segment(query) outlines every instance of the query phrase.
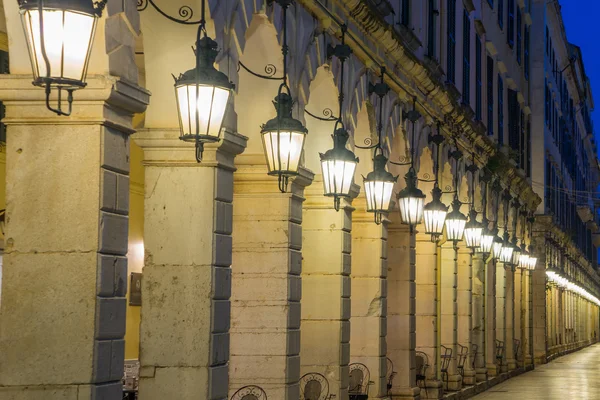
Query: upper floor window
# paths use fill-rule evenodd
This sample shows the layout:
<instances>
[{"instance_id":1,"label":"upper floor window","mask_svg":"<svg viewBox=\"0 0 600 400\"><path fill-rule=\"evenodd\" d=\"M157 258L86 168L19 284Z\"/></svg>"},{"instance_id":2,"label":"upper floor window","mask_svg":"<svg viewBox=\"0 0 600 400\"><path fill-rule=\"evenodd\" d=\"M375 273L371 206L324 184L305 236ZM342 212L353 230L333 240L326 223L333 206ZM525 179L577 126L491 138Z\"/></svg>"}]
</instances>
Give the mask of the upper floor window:
<instances>
[{"instance_id":1,"label":"upper floor window","mask_svg":"<svg viewBox=\"0 0 600 400\"><path fill-rule=\"evenodd\" d=\"M476 64L475 68L476 80L476 103L475 116L476 120L481 121L482 119L482 45L480 36L476 34L475 49L475 60Z\"/></svg>"},{"instance_id":2,"label":"upper floor window","mask_svg":"<svg viewBox=\"0 0 600 400\"><path fill-rule=\"evenodd\" d=\"M494 4L494 0L487 0L488 3L493 10Z\"/></svg>"},{"instance_id":3,"label":"upper floor window","mask_svg":"<svg viewBox=\"0 0 600 400\"><path fill-rule=\"evenodd\" d=\"M514 0L508 0L507 5L507 42L511 49L514 45L515 23L515 18L514 14L515 4Z\"/></svg>"},{"instance_id":4,"label":"upper floor window","mask_svg":"<svg viewBox=\"0 0 600 400\"><path fill-rule=\"evenodd\" d=\"M498 24L502 30L504 26L504 13L503 0L498 0L498 8L497 12L498 20Z\"/></svg>"},{"instance_id":5,"label":"upper floor window","mask_svg":"<svg viewBox=\"0 0 600 400\"><path fill-rule=\"evenodd\" d=\"M504 104L503 100L504 100L503 80L500 74L498 74L498 85L497 83L498 89L498 144L503 146L504 142Z\"/></svg>"},{"instance_id":6,"label":"upper floor window","mask_svg":"<svg viewBox=\"0 0 600 400\"><path fill-rule=\"evenodd\" d=\"M525 79L529 80L530 60L529 52L530 42L530 35L529 26L526 24L524 28L524 69Z\"/></svg>"},{"instance_id":7,"label":"upper floor window","mask_svg":"<svg viewBox=\"0 0 600 400\"><path fill-rule=\"evenodd\" d=\"M492 57L488 56L487 59L487 127L488 135L491 136L494 134L494 125L493 127L494 119L494 92L493 88L494 84L494 62Z\"/></svg>"},{"instance_id":8,"label":"upper floor window","mask_svg":"<svg viewBox=\"0 0 600 400\"><path fill-rule=\"evenodd\" d=\"M405 26L409 26L410 22L410 14L411 10L410 3L411 0L401 0L401 8L400 23Z\"/></svg>"},{"instance_id":9,"label":"upper floor window","mask_svg":"<svg viewBox=\"0 0 600 400\"><path fill-rule=\"evenodd\" d=\"M439 14L439 10L435 9L435 0L428 0L428 37L427 48L428 56L432 59L436 59L436 18Z\"/></svg>"},{"instance_id":10,"label":"upper floor window","mask_svg":"<svg viewBox=\"0 0 600 400\"><path fill-rule=\"evenodd\" d=\"M520 7L517 7L516 14L516 49L517 61L519 65L521 65L522 57L522 16L521 12Z\"/></svg>"},{"instance_id":11,"label":"upper floor window","mask_svg":"<svg viewBox=\"0 0 600 400\"><path fill-rule=\"evenodd\" d=\"M455 83L455 59L456 37L456 0L448 0L447 28L447 67L446 71L447 79L449 83Z\"/></svg>"},{"instance_id":12,"label":"upper floor window","mask_svg":"<svg viewBox=\"0 0 600 400\"><path fill-rule=\"evenodd\" d=\"M471 54L470 43L471 29L469 12L465 8L463 15L463 61L462 104L470 104L470 52Z\"/></svg>"}]
</instances>

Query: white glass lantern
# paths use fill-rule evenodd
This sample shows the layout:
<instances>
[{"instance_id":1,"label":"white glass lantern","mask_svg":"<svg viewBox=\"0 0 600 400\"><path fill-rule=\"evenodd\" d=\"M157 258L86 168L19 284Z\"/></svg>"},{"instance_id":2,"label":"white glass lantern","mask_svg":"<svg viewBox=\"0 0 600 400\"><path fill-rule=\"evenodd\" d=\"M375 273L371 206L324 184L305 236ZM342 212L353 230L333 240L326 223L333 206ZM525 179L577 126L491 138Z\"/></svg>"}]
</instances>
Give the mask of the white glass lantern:
<instances>
[{"instance_id":1,"label":"white glass lantern","mask_svg":"<svg viewBox=\"0 0 600 400\"><path fill-rule=\"evenodd\" d=\"M348 133L345 129L341 128L336 130L333 137L335 146L324 154L320 154L322 172L325 196L334 197L336 210L339 210L339 199L342 197L349 197L356 167L359 160L354 153L346 148L346 144L349 137Z\"/></svg>"},{"instance_id":2,"label":"white glass lantern","mask_svg":"<svg viewBox=\"0 0 600 400\"><path fill-rule=\"evenodd\" d=\"M522 252L521 248L516 244L516 237L513 241L513 252L511 256L511 260L510 264L514 266L518 266L520 262L520 259Z\"/></svg>"},{"instance_id":3,"label":"white glass lantern","mask_svg":"<svg viewBox=\"0 0 600 400\"><path fill-rule=\"evenodd\" d=\"M495 236L488 228L489 222L484 218L483 226L484 226L481 238L480 246L478 250L481 253L488 255L492 252Z\"/></svg>"},{"instance_id":4,"label":"white glass lantern","mask_svg":"<svg viewBox=\"0 0 600 400\"><path fill-rule=\"evenodd\" d=\"M452 211L447 216L445 223L447 240L455 242L462 240L467 220L466 216L460 212L461 203L455 196L455 198L452 204Z\"/></svg>"},{"instance_id":5,"label":"white glass lantern","mask_svg":"<svg viewBox=\"0 0 600 400\"><path fill-rule=\"evenodd\" d=\"M196 68L189 70L175 79L175 90L180 128L180 140L196 143L197 151L197 161L200 162L204 143L215 142L219 140L226 109L234 86L225 74L215 69L214 65L218 51L218 44L210 38L205 36L197 42L196 55Z\"/></svg>"},{"instance_id":6,"label":"white glass lantern","mask_svg":"<svg viewBox=\"0 0 600 400\"><path fill-rule=\"evenodd\" d=\"M445 220L448 213L448 208L441 200L442 192L437 185L432 191L432 201L424 206L424 215L425 233L431 235L433 242L437 241L443 232Z\"/></svg>"},{"instance_id":7,"label":"white glass lantern","mask_svg":"<svg viewBox=\"0 0 600 400\"><path fill-rule=\"evenodd\" d=\"M469 220L465 226L464 234L466 245L467 247L475 250L479 249L481 243L481 239L483 232L483 226L476 219L477 213L473 208L469 215Z\"/></svg>"},{"instance_id":8,"label":"white glass lantern","mask_svg":"<svg viewBox=\"0 0 600 400\"><path fill-rule=\"evenodd\" d=\"M19 2L19 6L32 65L34 80L34 85L41 86L49 85L69 89L75 89L85 87L85 80L97 22L107 1L97 2L90 0L27 0Z\"/></svg>"},{"instance_id":9,"label":"white glass lantern","mask_svg":"<svg viewBox=\"0 0 600 400\"><path fill-rule=\"evenodd\" d=\"M394 185L398 177L395 177L385 169L387 163L387 159L384 155L380 154L375 156L373 161L374 165L374 170L367 175L367 177L363 177L364 181L364 185L367 207L367 212L375 213L375 223L381 223L381 214L389 211L390 202Z\"/></svg>"},{"instance_id":10,"label":"white glass lantern","mask_svg":"<svg viewBox=\"0 0 600 400\"><path fill-rule=\"evenodd\" d=\"M522 269L528 269L529 265L529 263L530 255L524 252L520 255L518 266L518 267Z\"/></svg>"},{"instance_id":11,"label":"white glass lantern","mask_svg":"<svg viewBox=\"0 0 600 400\"><path fill-rule=\"evenodd\" d=\"M399 205L399 209L402 223L409 225L412 227L422 222L423 216L425 195L421 190L417 188L417 176L415 170L411 167L405 177L406 187L399 193L397 197Z\"/></svg>"},{"instance_id":12,"label":"white glass lantern","mask_svg":"<svg viewBox=\"0 0 600 400\"><path fill-rule=\"evenodd\" d=\"M508 232L505 232L504 236L504 240L503 242L499 261L506 264L510 264L512 261L512 255L514 250L513 246L509 240L508 236Z\"/></svg>"},{"instance_id":13,"label":"white glass lantern","mask_svg":"<svg viewBox=\"0 0 600 400\"><path fill-rule=\"evenodd\" d=\"M277 116L263 125L261 132L262 139L268 167L268 174L287 177L297 175L301 156L306 136L308 132L299 120L293 119L292 114L293 100L289 94L281 91L275 99L273 103L277 111Z\"/></svg>"},{"instance_id":14,"label":"white glass lantern","mask_svg":"<svg viewBox=\"0 0 600 400\"><path fill-rule=\"evenodd\" d=\"M537 257L530 256L528 260L527 270L535 270L537 265Z\"/></svg>"}]
</instances>

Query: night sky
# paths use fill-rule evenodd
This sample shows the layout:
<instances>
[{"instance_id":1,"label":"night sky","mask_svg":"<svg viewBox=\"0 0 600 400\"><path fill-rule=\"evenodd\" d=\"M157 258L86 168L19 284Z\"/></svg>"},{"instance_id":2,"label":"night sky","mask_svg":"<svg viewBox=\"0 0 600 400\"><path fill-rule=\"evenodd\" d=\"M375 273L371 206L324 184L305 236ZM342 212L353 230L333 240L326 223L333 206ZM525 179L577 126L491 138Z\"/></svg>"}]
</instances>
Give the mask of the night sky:
<instances>
[{"instance_id":1,"label":"night sky","mask_svg":"<svg viewBox=\"0 0 600 400\"><path fill-rule=\"evenodd\" d=\"M593 116L596 139L600 143L600 34L600 0L560 0L564 22L568 40L570 42L581 47L583 55L586 73L591 81L592 91L595 103L595 109Z\"/></svg>"}]
</instances>

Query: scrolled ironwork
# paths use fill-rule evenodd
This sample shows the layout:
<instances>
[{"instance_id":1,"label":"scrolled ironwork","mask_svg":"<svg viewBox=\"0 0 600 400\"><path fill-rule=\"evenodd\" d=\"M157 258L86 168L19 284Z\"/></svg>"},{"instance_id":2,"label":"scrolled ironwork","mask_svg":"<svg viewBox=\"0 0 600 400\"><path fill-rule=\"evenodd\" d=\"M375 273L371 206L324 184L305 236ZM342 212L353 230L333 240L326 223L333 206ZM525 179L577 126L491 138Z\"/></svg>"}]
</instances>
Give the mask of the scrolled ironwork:
<instances>
[{"instance_id":1,"label":"scrolled ironwork","mask_svg":"<svg viewBox=\"0 0 600 400\"><path fill-rule=\"evenodd\" d=\"M321 121L330 122L334 122L340 119L338 117L333 115L333 111L329 108L326 108L322 110L322 113L324 117L320 117L310 112L306 109L304 110L306 114L307 114L313 118Z\"/></svg>"},{"instance_id":2,"label":"scrolled ironwork","mask_svg":"<svg viewBox=\"0 0 600 400\"><path fill-rule=\"evenodd\" d=\"M373 139L369 137L370 138L365 138L363 142L366 145L364 146L355 145L356 148L366 150L373 149L379 146L379 142L375 143L374 143Z\"/></svg>"},{"instance_id":3,"label":"scrolled ironwork","mask_svg":"<svg viewBox=\"0 0 600 400\"><path fill-rule=\"evenodd\" d=\"M147 9L150 4L159 14L172 21L180 24L189 25L198 25L204 22L202 19L198 20L192 20L194 13L193 9L190 6L186 5L181 6L178 11L179 18L171 16L164 11L156 4L154 0L137 0L137 10L141 12Z\"/></svg>"},{"instance_id":4,"label":"scrolled ironwork","mask_svg":"<svg viewBox=\"0 0 600 400\"><path fill-rule=\"evenodd\" d=\"M285 76L279 77L275 76L277 72L277 68L274 64L269 64L265 65L264 70L265 74L260 74L253 71L245 65L240 61L238 61L238 72L240 66L247 72L254 76L262 79L273 80L285 80Z\"/></svg>"}]
</instances>

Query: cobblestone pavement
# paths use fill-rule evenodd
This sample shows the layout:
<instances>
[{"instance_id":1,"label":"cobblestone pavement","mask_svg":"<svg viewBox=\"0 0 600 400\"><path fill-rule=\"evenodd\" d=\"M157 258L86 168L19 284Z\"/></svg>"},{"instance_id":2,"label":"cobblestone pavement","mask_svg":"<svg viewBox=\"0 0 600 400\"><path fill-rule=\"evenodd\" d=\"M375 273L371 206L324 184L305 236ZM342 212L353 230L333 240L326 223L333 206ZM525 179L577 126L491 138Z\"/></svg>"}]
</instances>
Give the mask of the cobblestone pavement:
<instances>
[{"instance_id":1,"label":"cobblestone pavement","mask_svg":"<svg viewBox=\"0 0 600 400\"><path fill-rule=\"evenodd\" d=\"M582 350L557 359L548 364L537 367L533 370L504 382L473 398L477 400L575 400L600 400L600 343Z\"/></svg>"}]
</instances>

